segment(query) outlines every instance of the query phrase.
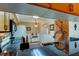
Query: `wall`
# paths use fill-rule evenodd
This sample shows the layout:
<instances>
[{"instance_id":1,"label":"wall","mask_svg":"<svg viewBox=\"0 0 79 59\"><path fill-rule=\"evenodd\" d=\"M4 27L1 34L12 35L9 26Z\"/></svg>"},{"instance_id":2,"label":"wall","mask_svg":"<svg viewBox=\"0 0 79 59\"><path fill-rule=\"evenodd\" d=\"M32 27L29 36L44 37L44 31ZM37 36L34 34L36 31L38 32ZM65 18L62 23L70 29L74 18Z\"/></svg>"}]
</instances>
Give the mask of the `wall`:
<instances>
[{"instance_id":1,"label":"wall","mask_svg":"<svg viewBox=\"0 0 79 59\"><path fill-rule=\"evenodd\" d=\"M26 39L26 26L24 25L19 25L17 26L17 30L14 34L14 37L18 38L22 38L23 35Z\"/></svg>"},{"instance_id":2,"label":"wall","mask_svg":"<svg viewBox=\"0 0 79 59\"><path fill-rule=\"evenodd\" d=\"M30 34L33 33L35 34L36 32L39 33L40 31L40 24L38 22L38 27L36 28L34 27L35 23L33 22L26 22L25 26L26 24L26 31L27 29L27 27L31 27L31 31L27 31L28 35L30 32Z\"/></svg>"},{"instance_id":3,"label":"wall","mask_svg":"<svg viewBox=\"0 0 79 59\"><path fill-rule=\"evenodd\" d=\"M38 38L41 42L42 43L47 43L54 42L54 37L53 39L54 33L54 31L49 31L50 25L53 24L54 24L54 20L50 19L52 20L48 19L39 20L41 21L40 23L38 19L38 25L37 32L39 36L39 38ZM35 33L36 31L34 25L36 24L30 20L29 22L25 21L26 22L21 22L21 24L23 24L27 27L31 27L31 31L26 31L26 33L29 37L29 41L31 41L31 33ZM27 29L27 28L26 27L26 29Z\"/></svg>"},{"instance_id":4,"label":"wall","mask_svg":"<svg viewBox=\"0 0 79 59\"><path fill-rule=\"evenodd\" d=\"M47 21L45 25L43 25L44 23L41 24L40 33L40 37L39 35L41 42L42 43L44 44L45 43L50 43L55 41L53 37L54 35L54 30L52 31L50 31L50 25L53 24L54 24L54 20L50 21Z\"/></svg>"}]
</instances>

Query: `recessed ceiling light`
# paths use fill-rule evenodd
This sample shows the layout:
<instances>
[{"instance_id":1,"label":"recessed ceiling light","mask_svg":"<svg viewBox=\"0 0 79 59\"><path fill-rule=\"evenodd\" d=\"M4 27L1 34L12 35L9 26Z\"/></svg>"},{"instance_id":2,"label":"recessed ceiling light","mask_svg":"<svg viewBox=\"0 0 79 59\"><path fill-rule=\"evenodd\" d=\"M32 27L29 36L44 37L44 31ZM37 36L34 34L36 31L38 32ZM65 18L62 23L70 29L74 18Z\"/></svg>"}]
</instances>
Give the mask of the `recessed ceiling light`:
<instances>
[{"instance_id":1,"label":"recessed ceiling light","mask_svg":"<svg viewBox=\"0 0 79 59\"><path fill-rule=\"evenodd\" d=\"M36 19L41 17L37 16L33 16L33 18L37 18Z\"/></svg>"}]
</instances>

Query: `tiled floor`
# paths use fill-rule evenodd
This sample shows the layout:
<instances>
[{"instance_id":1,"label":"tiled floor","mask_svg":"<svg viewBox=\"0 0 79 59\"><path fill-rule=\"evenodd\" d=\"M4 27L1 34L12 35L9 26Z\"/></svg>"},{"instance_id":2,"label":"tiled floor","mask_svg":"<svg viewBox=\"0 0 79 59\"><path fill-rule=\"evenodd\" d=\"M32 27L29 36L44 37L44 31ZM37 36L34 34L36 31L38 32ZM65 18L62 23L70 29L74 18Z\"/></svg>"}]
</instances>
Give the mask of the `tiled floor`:
<instances>
[{"instance_id":1,"label":"tiled floor","mask_svg":"<svg viewBox=\"0 0 79 59\"><path fill-rule=\"evenodd\" d=\"M19 56L54 56L63 55L67 55L65 53L61 51L56 49L54 46L55 45L44 46L37 44L39 45L30 45L30 48L23 51L22 52L19 48L21 42L20 39L15 39L13 44L11 45L12 46L7 49L10 51L16 52L16 55Z\"/></svg>"},{"instance_id":2,"label":"tiled floor","mask_svg":"<svg viewBox=\"0 0 79 59\"><path fill-rule=\"evenodd\" d=\"M18 51L17 55L20 56L51 56L58 55L53 52L51 54L51 51L45 47L38 47L36 48L28 49L23 51L22 53L22 51Z\"/></svg>"}]
</instances>

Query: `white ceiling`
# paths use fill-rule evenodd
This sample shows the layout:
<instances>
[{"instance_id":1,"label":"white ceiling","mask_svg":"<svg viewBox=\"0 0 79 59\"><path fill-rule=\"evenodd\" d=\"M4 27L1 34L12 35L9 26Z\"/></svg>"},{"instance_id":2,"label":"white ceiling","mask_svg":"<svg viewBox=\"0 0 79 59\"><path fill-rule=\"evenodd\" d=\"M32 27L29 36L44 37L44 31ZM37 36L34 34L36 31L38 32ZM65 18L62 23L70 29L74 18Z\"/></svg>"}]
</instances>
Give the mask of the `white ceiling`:
<instances>
[{"instance_id":1,"label":"white ceiling","mask_svg":"<svg viewBox=\"0 0 79 59\"><path fill-rule=\"evenodd\" d=\"M4 4L0 4L0 9L1 11L14 12L18 14L31 15L35 15L42 16L46 14L48 10L43 8L31 5L28 4L18 3L19 4L15 3L11 4L10 2L10 4L6 3Z\"/></svg>"},{"instance_id":2,"label":"white ceiling","mask_svg":"<svg viewBox=\"0 0 79 59\"><path fill-rule=\"evenodd\" d=\"M25 15L16 14L17 18L21 21L19 22L26 22L24 21L29 22L35 22L35 20L38 22L51 22L55 20L56 19L51 19L40 17L37 19L33 18L33 16Z\"/></svg>"},{"instance_id":3,"label":"white ceiling","mask_svg":"<svg viewBox=\"0 0 79 59\"><path fill-rule=\"evenodd\" d=\"M27 19L31 19L31 16L36 15L37 16L45 18L52 19L52 20L55 19L59 18L64 19L76 21L79 21L79 17L78 16L74 16L69 14L63 13L53 10L47 9L40 7L28 4L22 3L3 3L5 4L0 3L0 11L4 11L12 13L13 12L17 13L18 14L22 14L27 16L24 16L22 17L22 15L19 17L26 18ZM30 15L30 16L28 16L26 15ZM22 20L22 19L21 18L21 20Z\"/></svg>"}]
</instances>

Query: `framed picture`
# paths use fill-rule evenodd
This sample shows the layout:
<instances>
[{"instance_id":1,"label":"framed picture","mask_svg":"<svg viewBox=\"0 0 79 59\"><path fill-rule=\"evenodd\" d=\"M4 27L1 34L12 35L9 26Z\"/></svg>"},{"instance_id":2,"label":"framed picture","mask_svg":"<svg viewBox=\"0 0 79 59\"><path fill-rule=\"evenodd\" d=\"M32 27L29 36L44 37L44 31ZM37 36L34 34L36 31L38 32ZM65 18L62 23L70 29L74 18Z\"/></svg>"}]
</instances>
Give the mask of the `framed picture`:
<instances>
[{"instance_id":1,"label":"framed picture","mask_svg":"<svg viewBox=\"0 0 79 59\"><path fill-rule=\"evenodd\" d=\"M50 27L50 31L53 31L54 29L54 24L51 24Z\"/></svg>"},{"instance_id":2,"label":"framed picture","mask_svg":"<svg viewBox=\"0 0 79 59\"><path fill-rule=\"evenodd\" d=\"M26 27L27 32L28 31L31 31L31 27Z\"/></svg>"}]
</instances>

